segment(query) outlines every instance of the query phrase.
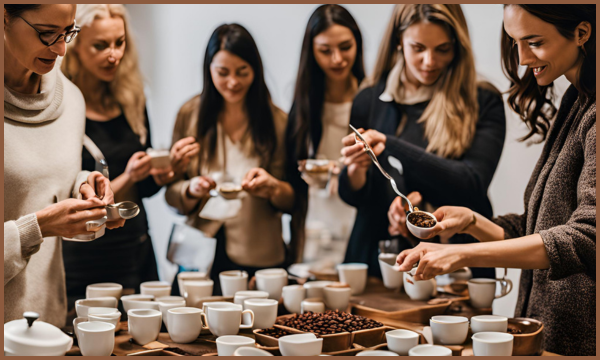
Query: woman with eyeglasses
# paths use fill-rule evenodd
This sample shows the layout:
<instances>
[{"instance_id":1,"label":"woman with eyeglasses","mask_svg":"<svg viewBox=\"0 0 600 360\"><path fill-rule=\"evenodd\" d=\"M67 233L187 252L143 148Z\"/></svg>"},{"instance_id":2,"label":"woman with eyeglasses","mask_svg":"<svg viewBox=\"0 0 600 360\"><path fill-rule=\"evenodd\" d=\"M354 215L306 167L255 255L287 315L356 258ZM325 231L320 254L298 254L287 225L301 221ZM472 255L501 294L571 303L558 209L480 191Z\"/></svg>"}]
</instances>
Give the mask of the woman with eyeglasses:
<instances>
[{"instance_id":1,"label":"woman with eyeglasses","mask_svg":"<svg viewBox=\"0 0 600 360\"><path fill-rule=\"evenodd\" d=\"M67 43L73 40L79 30L75 24L76 5L4 5L4 248L4 322L22 318L25 311L39 312L41 320L60 327L64 326L66 317L66 300L65 281L61 247L61 237L71 238L77 235L94 235L86 228L86 222L106 216L105 205L113 203L113 193L108 179L98 172L81 171L81 151L83 144L85 120L85 104L80 92L55 66L59 56L64 56ZM125 223L121 221L106 222L108 228L120 227Z\"/></svg>"},{"instance_id":2,"label":"woman with eyeglasses","mask_svg":"<svg viewBox=\"0 0 600 360\"><path fill-rule=\"evenodd\" d=\"M511 82L508 104L530 128L525 139L538 136L547 141L525 191L525 214L510 214L490 220L468 207L443 206L434 213L438 221L433 233L448 236L461 232L470 234L481 242L473 244L447 245L423 242L415 248L401 253L397 259L401 271L407 271L419 260L415 279L420 280L451 272L463 266L489 266L522 269L515 317L535 318L544 324L543 349L566 356L596 355L596 216L596 28L596 5L505 5L501 47L503 69ZM553 103L552 89L554 81L564 75L571 85L563 96L558 112Z\"/></svg>"},{"instance_id":3,"label":"woman with eyeglasses","mask_svg":"<svg viewBox=\"0 0 600 360\"><path fill-rule=\"evenodd\" d=\"M286 246L282 237L281 213L291 209L295 197L290 184L281 180L284 175L284 136L287 119L286 114L272 103L268 89L265 83L262 61L254 39L245 28L237 24L226 24L218 27L210 37L205 54L203 69L203 91L182 106L177 117L173 137L174 142L189 136L196 136L200 144L200 153L189 165L184 177L167 187L166 198L169 205L188 217L187 224L201 230L206 235L217 239L216 255L211 270L211 277L214 281L214 294L221 294L219 272L226 270L245 270L251 278L257 269L284 266L286 259ZM216 197L211 196L210 191L218 185L220 190ZM241 198L229 200L224 197L233 198L237 193Z\"/></svg>"},{"instance_id":4,"label":"woman with eyeglasses","mask_svg":"<svg viewBox=\"0 0 600 360\"><path fill-rule=\"evenodd\" d=\"M148 232L148 222L142 199L153 196L167 183L173 179L176 171L183 172L191 156L198 152L199 147L192 137L183 139L173 146L170 166L163 168L153 168L146 150L152 146L142 78L126 9L122 4L83 4L78 7L76 20L81 29L80 34L69 48L62 64L62 72L82 91L86 104L86 133L101 151L109 167L109 175L116 202L132 201L139 205L140 213L122 228L107 235L100 242L64 244L63 252L70 308L75 301L85 295L86 286L91 283L116 282L139 293L140 282L158 280L158 272L151 239ZM89 170L94 169L96 162L91 153L83 150L83 168ZM105 259L110 257L115 264L107 268Z\"/></svg>"}]
</instances>

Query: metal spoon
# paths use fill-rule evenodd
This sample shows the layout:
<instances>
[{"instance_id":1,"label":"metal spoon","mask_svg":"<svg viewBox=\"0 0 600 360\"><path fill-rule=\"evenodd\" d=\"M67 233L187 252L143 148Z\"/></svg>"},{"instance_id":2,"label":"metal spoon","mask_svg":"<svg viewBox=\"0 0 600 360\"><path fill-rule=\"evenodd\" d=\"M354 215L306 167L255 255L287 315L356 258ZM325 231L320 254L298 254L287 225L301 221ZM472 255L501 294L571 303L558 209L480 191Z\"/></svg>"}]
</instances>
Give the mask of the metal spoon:
<instances>
[{"instance_id":1,"label":"metal spoon","mask_svg":"<svg viewBox=\"0 0 600 360\"><path fill-rule=\"evenodd\" d=\"M140 210L138 205L131 201L125 201L115 204L110 204L106 206L107 213L107 217L109 221L113 220L117 220L120 218L128 220L134 218L139 214Z\"/></svg>"}]
</instances>

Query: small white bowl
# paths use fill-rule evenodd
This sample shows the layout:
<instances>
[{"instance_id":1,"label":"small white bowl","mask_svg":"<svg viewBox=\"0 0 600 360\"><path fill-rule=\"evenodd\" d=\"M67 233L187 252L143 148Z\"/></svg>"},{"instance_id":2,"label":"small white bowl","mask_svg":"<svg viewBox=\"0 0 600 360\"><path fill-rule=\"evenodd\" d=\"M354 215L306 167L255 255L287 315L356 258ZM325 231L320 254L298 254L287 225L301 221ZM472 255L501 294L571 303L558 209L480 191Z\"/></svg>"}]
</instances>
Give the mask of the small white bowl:
<instances>
[{"instance_id":1,"label":"small white bowl","mask_svg":"<svg viewBox=\"0 0 600 360\"><path fill-rule=\"evenodd\" d=\"M499 332L506 333L508 326L508 318L503 316L491 315L480 315L478 316L473 316L470 321L471 325L471 329L474 334L481 332Z\"/></svg>"},{"instance_id":2,"label":"small white bowl","mask_svg":"<svg viewBox=\"0 0 600 360\"><path fill-rule=\"evenodd\" d=\"M217 350L219 356L232 356L235 351L241 347L255 348L255 340L251 338L245 336L235 335L227 335L225 336L219 336L216 340Z\"/></svg>"},{"instance_id":3,"label":"small white bowl","mask_svg":"<svg viewBox=\"0 0 600 360\"><path fill-rule=\"evenodd\" d=\"M87 317L89 308L96 307L117 308L118 302L116 298L112 297L99 297L101 298L87 299L81 299L76 301L75 304L76 312L78 317Z\"/></svg>"},{"instance_id":4,"label":"small white bowl","mask_svg":"<svg viewBox=\"0 0 600 360\"><path fill-rule=\"evenodd\" d=\"M419 343L419 334L413 331L402 329L396 329L385 333L386 340L388 349L394 352L399 355L404 356L408 355L408 351Z\"/></svg>"},{"instance_id":5,"label":"small white bowl","mask_svg":"<svg viewBox=\"0 0 600 360\"><path fill-rule=\"evenodd\" d=\"M435 225L437 225L437 219L431 213L419 210L412 213L421 213L426 214L436 221L434 227L429 228L425 228L416 226L409 222L408 218L410 217L408 215L406 218L406 223L409 230L412 234L418 238L423 239L427 239L433 232Z\"/></svg>"},{"instance_id":6,"label":"small white bowl","mask_svg":"<svg viewBox=\"0 0 600 360\"><path fill-rule=\"evenodd\" d=\"M473 346L473 352L474 356L512 356L514 336L511 334L504 332L480 332L472 336Z\"/></svg>"},{"instance_id":7,"label":"small white bowl","mask_svg":"<svg viewBox=\"0 0 600 360\"><path fill-rule=\"evenodd\" d=\"M360 352L355 355L358 356L399 356L399 355L391 351L379 350L366 350Z\"/></svg>"},{"instance_id":8,"label":"small white bowl","mask_svg":"<svg viewBox=\"0 0 600 360\"><path fill-rule=\"evenodd\" d=\"M452 356L452 351L448 348L443 346L435 345L424 344L422 345L418 345L414 347L409 350L409 356Z\"/></svg>"},{"instance_id":9,"label":"small white bowl","mask_svg":"<svg viewBox=\"0 0 600 360\"><path fill-rule=\"evenodd\" d=\"M252 347L250 347L244 346L246 347L241 347L237 348L233 354L233 356L274 356L274 355L264 350Z\"/></svg>"},{"instance_id":10,"label":"small white bowl","mask_svg":"<svg viewBox=\"0 0 600 360\"><path fill-rule=\"evenodd\" d=\"M284 356L312 356L321 354L323 343L323 338L317 338L315 334L309 333L311 334L296 334L283 336L278 340L280 352Z\"/></svg>"},{"instance_id":11,"label":"small white bowl","mask_svg":"<svg viewBox=\"0 0 600 360\"><path fill-rule=\"evenodd\" d=\"M320 280L322 281L312 281L306 282L303 286L306 290L306 298L322 298L324 297L323 288L328 285L334 283L333 281L326 281Z\"/></svg>"},{"instance_id":12,"label":"small white bowl","mask_svg":"<svg viewBox=\"0 0 600 360\"><path fill-rule=\"evenodd\" d=\"M122 304L125 311L126 312L133 309L152 309L159 310L158 306L158 302L154 302L154 295L146 295L136 294L134 295L130 295L122 296L121 299Z\"/></svg>"},{"instance_id":13,"label":"small white bowl","mask_svg":"<svg viewBox=\"0 0 600 360\"><path fill-rule=\"evenodd\" d=\"M91 284L86 287L86 298L89 299L108 296L113 297L120 299L122 293L123 285L116 283L98 283L96 284Z\"/></svg>"},{"instance_id":14,"label":"small white bowl","mask_svg":"<svg viewBox=\"0 0 600 360\"><path fill-rule=\"evenodd\" d=\"M90 308L88 318L90 322L105 322L111 324L115 326L115 332L119 331L121 327L120 324L121 317L121 313L118 311L112 313L98 314L94 314L94 309L102 309L100 308Z\"/></svg>"},{"instance_id":15,"label":"small white bowl","mask_svg":"<svg viewBox=\"0 0 600 360\"><path fill-rule=\"evenodd\" d=\"M141 295L152 295L156 298L158 297L169 296L171 293L171 284L166 282L160 281L151 281L145 282L140 284Z\"/></svg>"},{"instance_id":16,"label":"small white bowl","mask_svg":"<svg viewBox=\"0 0 600 360\"><path fill-rule=\"evenodd\" d=\"M465 342L468 334L469 324L468 318L460 316L439 315L441 316L433 316L430 320L430 326L432 331L435 344L450 345L460 345Z\"/></svg>"}]
</instances>

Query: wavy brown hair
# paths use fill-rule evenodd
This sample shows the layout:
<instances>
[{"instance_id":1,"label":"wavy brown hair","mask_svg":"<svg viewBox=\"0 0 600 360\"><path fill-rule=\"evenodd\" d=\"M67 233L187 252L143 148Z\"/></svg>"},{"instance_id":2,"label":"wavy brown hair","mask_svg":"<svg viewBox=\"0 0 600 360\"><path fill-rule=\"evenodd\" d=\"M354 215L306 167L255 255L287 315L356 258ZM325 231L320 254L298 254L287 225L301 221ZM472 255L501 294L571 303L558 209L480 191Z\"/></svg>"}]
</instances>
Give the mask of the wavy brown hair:
<instances>
[{"instance_id":1,"label":"wavy brown hair","mask_svg":"<svg viewBox=\"0 0 600 360\"><path fill-rule=\"evenodd\" d=\"M519 140L523 141L529 139L537 134L541 136L540 142L545 139L549 129L551 121L556 114L557 110L553 102L554 97L553 84L542 86L538 85L532 70L528 70L521 76L519 72L519 59L518 50L514 45L513 39L507 34L503 27L501 39L501 51L503 71L511 83L508 93L508 104L529 127L529 133ZM583 60L575 85L585 97L595 97L596 63L595 49L596 45L595 33L596 15L596 6L583 4L575 5L505 5L508 6L518 6L538 18L555 26L559 33L567 39L572 40L577 26L582 22L586 21L591 24L592 30L589 38L580 54Z\"/></svg>"}]
</instances>

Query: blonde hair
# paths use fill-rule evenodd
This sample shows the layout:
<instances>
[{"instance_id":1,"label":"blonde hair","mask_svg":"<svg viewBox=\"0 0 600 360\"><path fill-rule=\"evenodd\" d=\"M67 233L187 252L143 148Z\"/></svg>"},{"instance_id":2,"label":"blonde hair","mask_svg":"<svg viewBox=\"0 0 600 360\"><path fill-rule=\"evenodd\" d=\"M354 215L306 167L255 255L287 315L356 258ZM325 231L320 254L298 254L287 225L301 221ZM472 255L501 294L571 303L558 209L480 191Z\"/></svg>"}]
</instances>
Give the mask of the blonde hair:
<instances>
[{"instance_id":1,"label":"blonde hair","mask_svg":"<svg viewBox=\"0 0 600 360\"><path fill-rule=\"evenodd\" d=\"M123 19L125 28L125 45L124 55L118 67L114 80L109 83L103 83L101 90L102 105L106 107L116 103L121 107L128 122L133 131L139 136L141 143L145 146L147 134L145 110L145 100L143 80L139 67L138 56L129 26L129 17L124 4L80 4L77 6L76 21L84 33L87 26L91 25L94 20L110 17L119 17ZM81 63L76 51L72 51L77 45L78 39L76 38L65 56L62 65L62 70L66 77L77 85L81 74ZM84 94L85 99L90 94Z\"/></svg>"},{"instance_id":2,"label":"blonde hair","mask_svg":"<svg viewBox=\"0 0 600 360\"><path fill-rule=\"evenodd\" d=\"M477 79L469 35L466 20L462 11L460 5L428 4L400 4L395 7L378 52L378 56L373 74L366 82L370 86L377 84L382 78L387 76L396 63L403 31L413 24L423 21L437 24L448 30L454 43L455 53L454 58L448 69L437 82L434 94L430 102L418 122L425 125L425 136L429 143L425 150L446 158L459 158L470 146L474 137L478 116L479 106L477 100Z\"/></svg>"}]
</instances>

